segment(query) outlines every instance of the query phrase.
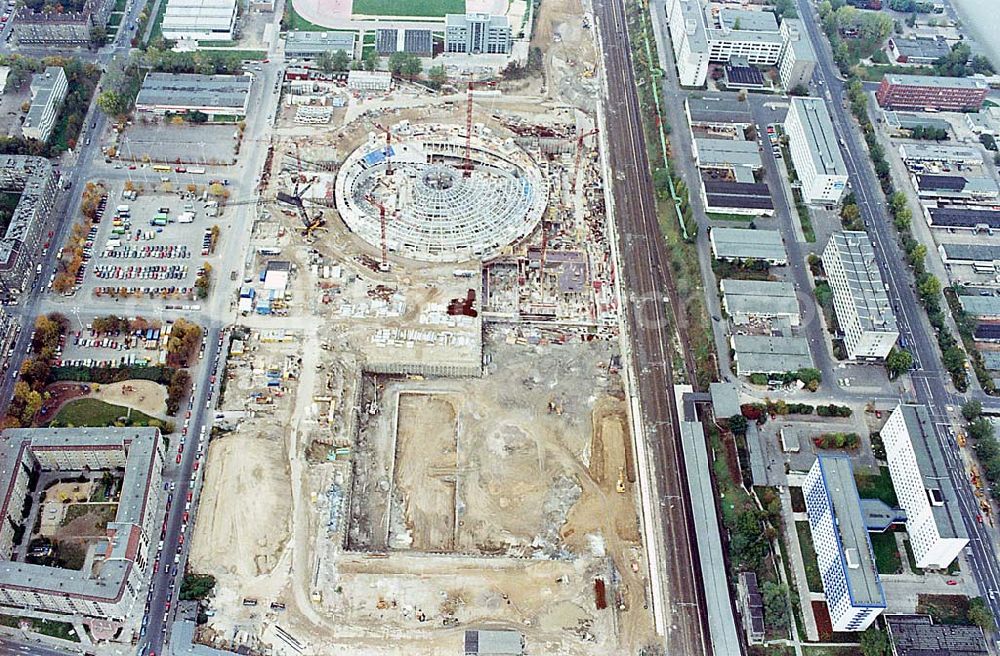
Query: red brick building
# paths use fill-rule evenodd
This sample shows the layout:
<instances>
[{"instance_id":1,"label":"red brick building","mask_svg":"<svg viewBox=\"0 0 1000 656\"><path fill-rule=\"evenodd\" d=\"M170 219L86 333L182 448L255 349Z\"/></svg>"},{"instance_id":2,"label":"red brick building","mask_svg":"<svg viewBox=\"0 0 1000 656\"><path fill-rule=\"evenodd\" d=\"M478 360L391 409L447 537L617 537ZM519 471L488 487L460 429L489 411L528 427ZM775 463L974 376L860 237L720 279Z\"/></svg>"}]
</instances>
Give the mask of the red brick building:
<instances>
[{"instance_id":1,"label":"red brick building","mask_svg":"<svg viewBox=\"0 0 1000 656\"><path fill-rule=\"evenodd\" d=\"M947 111L960 111L980 108L989 90L985 82L968 78L960 78L888 74L883 79L876 93L876 97L880 106L884 108L917 110L932 109Z\"/></svg>"}]
</instances>

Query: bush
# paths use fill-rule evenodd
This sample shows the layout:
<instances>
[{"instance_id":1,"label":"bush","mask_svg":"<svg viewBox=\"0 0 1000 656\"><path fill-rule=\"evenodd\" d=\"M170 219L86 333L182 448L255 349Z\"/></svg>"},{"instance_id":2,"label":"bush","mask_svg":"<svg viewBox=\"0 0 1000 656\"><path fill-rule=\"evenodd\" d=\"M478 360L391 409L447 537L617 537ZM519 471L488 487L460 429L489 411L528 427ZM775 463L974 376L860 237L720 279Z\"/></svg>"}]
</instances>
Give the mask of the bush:
<instances>
[{"instance_id":1,"label":"bush","mask_svg":"<svg viewBox=\"0 0 1000 656\"><path fill-rule=\"evenodd\" d=\"M212 592L216 583L215 577L211 575L202 575L189 573L184 575L181 585L179 596L180 600L186 601L203 600Z\"/></svg>"},{"instance_id":2,"label":"bush","mask_svg":"<svg viewBox=\"0 0 1000 656\"><path fill-rule=\"evenodd\" d=\"M100 368L60 366L51 368L51 377L53 381L66 381L89 382L101 384L109 384L131 379L149 380L164 385L169 385L175 375L176 369L164 366L158 366L100 367Z\"/></svg>"},{"instance_id":3,"label":"bush","mask_svg":"<svg viewBox=\"0 0 1000 656\"><path fill-rule=\"evenodd\" d=\"M850 417L853 413L850 407L833 404L821 405L816 407L816 415L823 417Z\"/></svg>"},{"instance_id":4,"label":"bush","mask_svg":"<svg viewBox=\"0 0 1000 656\"><path fill-rule=\"evenodd\" d=\"M856 450L860 445L860 436L856 433L832 432L834 433L825 433L813 439L814 444L821 449L839 449Z\"/></svg>"}]
</instances>

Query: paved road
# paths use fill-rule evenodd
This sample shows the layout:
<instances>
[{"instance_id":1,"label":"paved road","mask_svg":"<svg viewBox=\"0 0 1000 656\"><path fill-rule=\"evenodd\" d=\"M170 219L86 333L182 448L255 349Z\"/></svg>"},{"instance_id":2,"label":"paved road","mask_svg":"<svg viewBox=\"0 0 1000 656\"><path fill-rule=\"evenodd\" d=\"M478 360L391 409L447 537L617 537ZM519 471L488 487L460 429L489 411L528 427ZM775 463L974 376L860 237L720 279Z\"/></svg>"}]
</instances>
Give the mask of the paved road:
<instances>
[{"instance_id":1,"label":"paved road","mask_svg":"<svg viewBox=\"0 0 1000 656\"><path fill-rule=\"evenodd\" d=\"M907 348L914 353L917 368L912 373L915 402L927 406L935 425L935 430L945 449L949 474L958 493L960 511L970 537L970 564L981 592L996 617L1000 619L1000 572L994 547L986 526L978 522L978 504L966 475L959 447L949 433L950 411L963 400L950 389L946 371L942 369L935 339L913 288L905 257L897 241L895 229L889 218L884 197L864 146L860 131L850 119L845 106L846 89L837 72L829 46L821 32L818 19L806 0L797 0L799 13L816 48L819 61L815 76L830 111L836 131L843 141L845 160L866 228L874 246L881 272L889 287L889 294L894 306L902 338L907 339Z\"/></svg>"},{"instance_id":2,"label":"paved road","mask_svg":"<svg viewBox=\"0 0 1000 656\"><path fill-rule=\"evenodd\" d=\"M177 482L172 505L168 512L161 567L153 580L146 635L140 643L139 654L162 653L174 612L166 610L168 602L174 610L190 544L190 529L183 545L178 545L188 489L193 490L193 500L189 514L194 518L203 468L192 477L197 447L195 441L203 425L210 434L214 415L208 404L216 398L216 386L220 385L228 349L224 348L225 330L236 316L230 306L236 287L243 280L239 274L234 283L226 273L231 270L242 273L254 218L254 205L246 205L238 208L235 215L224 229L224 236L219 245L221 263L212 296L203 307L201 325L206 326L208 346L203 357L204 366L191 401L192 414L188 436L181 463L170 480ZM275 80L280 76L281 65L273 61L256 74L250 106L259 108L248 117L247 138L240 162L234 167L232 176L240 179L239 189L248 195L255 188L263 167L267 144L261 137L269 132L277 102L277 93L274 89ZM175 587L171 587L174 555L179 555L178 569ZM217 385L209 384L210 376L218 374ZM176 451L168 453L168 462L173 463Z\"/></svg>"},{"instance_id":3,"label":"paved road","mask_svg":"<svg viewBox=\"0 0 1000 656\"><path fill-rule=\"evenodd\" d=\"M627 295L622 307L627 308L634 370L637 376L642 419L656 471L656 497L662 504L661 510L663 545L662 575L666 580L666 653L694 655L708 653L707 623L698 567L694 554L694 534L683 467L677 409L674 401L671 345L673 336L668 304L669 265L656 215L651 176L642 130L642 120L636 92L622 0L598 0L593 4L602 46L606 79L607 137L611 169L618 177L612 182L616 223L624 263L623 280Z\"/></svg>"},{"instance_id":4,"label":"paved road","mask_svg":"<svg viewBox=\"0 0 1000 656\"><path fill-rule=\"evenodd\" d=\"M34 642L23 640L18 640L14 638L4 636L0 636L0 654L7 656L65 656L78 653L78 651L70 651L51 647Z\"/></svg>"}]
</instances>

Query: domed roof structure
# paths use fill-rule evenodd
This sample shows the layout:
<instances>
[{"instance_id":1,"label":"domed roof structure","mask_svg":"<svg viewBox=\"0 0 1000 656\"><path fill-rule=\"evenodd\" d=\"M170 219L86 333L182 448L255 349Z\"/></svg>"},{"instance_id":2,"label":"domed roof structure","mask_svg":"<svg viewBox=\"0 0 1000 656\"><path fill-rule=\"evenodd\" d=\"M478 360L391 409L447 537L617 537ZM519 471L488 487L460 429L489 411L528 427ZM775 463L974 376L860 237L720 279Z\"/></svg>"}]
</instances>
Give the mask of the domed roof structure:
<instances>
[{"instance_id":1,"label":"domed roof structure","mask_svg":"<svg viewBox=\"0 0 1000 656\"><path fill-rule=\"evenodd\" d=\"M547 199L547 191L539 170L528 155L514 145L475 138L471 171L466 171L464 141L445 128L429 128L427 133L394 141L387 159L385 145L371 141L354 152L340 169L336 185L337 207L348 227L376 248L381 245L380 204L386 210L386 241L389 249L405 257L426 261L455 262L492 257L504 247L530 234L541 218Z\"/></svg>"}]
</instances>

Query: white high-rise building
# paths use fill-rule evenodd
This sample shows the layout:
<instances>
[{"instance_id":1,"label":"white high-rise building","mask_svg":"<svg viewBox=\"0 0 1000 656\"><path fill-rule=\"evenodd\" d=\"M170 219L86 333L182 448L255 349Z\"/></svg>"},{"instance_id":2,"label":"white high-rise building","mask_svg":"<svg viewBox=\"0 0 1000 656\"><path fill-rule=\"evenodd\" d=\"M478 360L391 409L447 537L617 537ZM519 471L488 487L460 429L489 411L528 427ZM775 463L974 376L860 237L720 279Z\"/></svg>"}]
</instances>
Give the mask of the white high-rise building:
<instances>
[{"instance_id":1,"label":"white high-rise building","mask_svg":"<svg viewBox=\"0 0 1000 656\"><path fill-rule=\"evenodd\" d=\"M918 405L900 405L891 414L880 433L884 444L891 477L900 506L906 513L906 527L918 569L946 569L968 543L968 534L959 511L957 496L951 481L942 445L926 408Z\"/></svg>"},{"instance_id":2,"label":"white high-rise building","mask_svg":"<svg viewBox=\"0 0 1000 656\"><path fill-rule=\"evenodd\" d=\"M43 73L35 74L32 78L30 87L31 103L26 117L22 127L22 132L25 137L35 139L39 141L47 141L53 130L61 107L68 91L68 83L63 68L50 65Z\"/></svg>"},{"instance_id":3,"label":"white high-rise building","mask_svg":"<svg viewBox=\"0 0 1000 656\"><path fill-rule=\"evenodd\" d=\"M703 12L698 0L666 0L669 31L676 64L678 69L679 83L683 86L703 86L707 80L709 60L709 50Z\"/></svg>"},{"instance_id":4,"label":"white high-rise building","mask_svg":"<svg viewBox=\"0 0 1000 656\"><path fill-rule=\"evenodd\" d=\"M839 149L831 119L823 101L818 98L804 98L796 97L791 99L789 111L784 126L789 138L789 147L795 170L801 182L803 199L808 203L832 205L838 203L845 190L848 179L846 166Z\"/></svg>"},{"instance_id":5,"label":"white high-rise building","mask_svg":"<svg viewBox=\"0 0 1000 656\"><path fill-rule=\"evenodd\" d=\"M500 15L492 15L488 13L469 13L467 14L446 14L445 19L445 52L451 53L480 54L510 54L512 46L512 32L508 17Z\"/></svg>"},{"instance_id":6,"label":"white high-rise building","mask_svg":"<svg viewBox=\"0 0 1000 656\"><path fill-rule=\"evenodd\" d=\"M816 56L808 35L799 19L785 18L781 21L780 31L784 38L784 44L779 64L779 73L782 85L787 90L792 89L798 86L807 86L812 78L817 61Z\"/></svg>"},{"instance_id":7,"label":"white high-rise building","mask_svg":"<svg viewBox=\"0 0 1000 656\"><path fill-rule=\"evenodd\" d=\"M734 57L744 58L751 65L771 66L777 64L785 47L786 36L781 33L773 12L755 11L724 7L717 13L707 17L703 0L667 0L665 5L671 42L677 64L679 80L682 86L702 86L706 83L709 62L727 63Z\"/></svg>"},{"instance_id":8,"label":"white high-rise building","mask_svg":"<svg viewBox=\"0 0 1000 656\"><path fill-rule=\"evenodd\" d=\"M875 260L875 255L867 234L860 231L834 232L823 252L822 261L833 295L834 309L842 331L848 358L852 360L880 360L886 358L900 336L886 288Z\"/></svg>"},{"instance_id":9,"label":"white high-rise building","mask_svg":"<svg viewBox=\"0 0 1000 656\"><path fill-rule=\"evenodd\" d=\"M864 631L886 607L885 596L876 567L850 461L847 457L832 457L820 456L811 468L802 487L815 551L831 620L834 631Z\"/></svg>"}]
</instances>

